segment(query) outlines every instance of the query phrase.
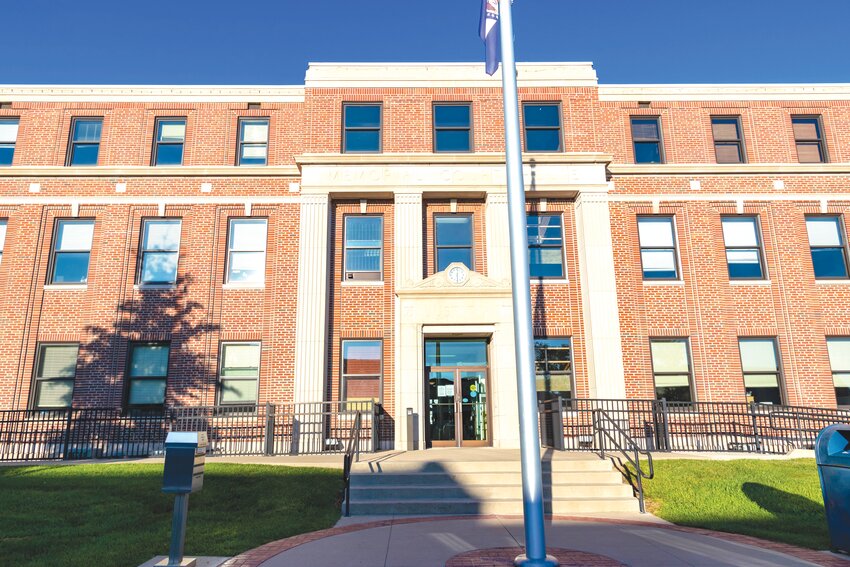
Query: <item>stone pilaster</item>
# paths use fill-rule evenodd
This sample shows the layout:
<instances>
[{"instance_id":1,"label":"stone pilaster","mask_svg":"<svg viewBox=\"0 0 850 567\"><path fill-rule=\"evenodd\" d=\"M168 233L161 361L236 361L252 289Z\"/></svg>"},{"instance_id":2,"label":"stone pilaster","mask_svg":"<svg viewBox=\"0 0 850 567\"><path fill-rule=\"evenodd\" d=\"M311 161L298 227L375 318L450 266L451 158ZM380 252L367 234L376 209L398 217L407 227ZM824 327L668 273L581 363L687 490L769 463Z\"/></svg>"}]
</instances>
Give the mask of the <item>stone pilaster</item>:
<instances>
[{"instance_id":1,"label":"stone pilaster","mask_svg":"<svg viewBox=\"0 0 850 567\"><path fill-rule=\"evenodd\" d=\"M394 209L395 221L394 226L395 282L396 288L409 288L423 279L423 230L422 193L399 193L394 196Z\"/></svg>"},{"instance_id":2,"label":"stone pilaster","mask_svg":"<svg viewBox=\"0 0 850 567\"><path fill-rule=\"evenodd\" d=\"M488 277L498 281L510 282L511 278L510 249L510 243L507 206L507 193L488 193L486 199L485 228L486 232L487 262Z\"/></svg>"}]
</instances>

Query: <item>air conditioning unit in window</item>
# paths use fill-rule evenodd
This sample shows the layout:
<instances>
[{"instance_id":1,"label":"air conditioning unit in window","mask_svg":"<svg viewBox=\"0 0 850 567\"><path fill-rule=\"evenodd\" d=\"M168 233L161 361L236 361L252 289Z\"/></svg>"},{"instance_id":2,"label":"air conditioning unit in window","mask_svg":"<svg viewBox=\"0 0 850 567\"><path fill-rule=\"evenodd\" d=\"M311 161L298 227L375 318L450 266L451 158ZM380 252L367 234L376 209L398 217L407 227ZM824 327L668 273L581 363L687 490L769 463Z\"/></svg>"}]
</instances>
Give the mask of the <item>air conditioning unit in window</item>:
<instances>
[{"instance_id":1,"label":"air conditioning unit in window","mask_svg":"<svg viewBox=\"0 0 850 567\"><path fill-rule=\"evenodd\" d=\"M378 272L345 272L345 281L379 281L381 278L381 274Z\"/></svg>"}]
</instances>

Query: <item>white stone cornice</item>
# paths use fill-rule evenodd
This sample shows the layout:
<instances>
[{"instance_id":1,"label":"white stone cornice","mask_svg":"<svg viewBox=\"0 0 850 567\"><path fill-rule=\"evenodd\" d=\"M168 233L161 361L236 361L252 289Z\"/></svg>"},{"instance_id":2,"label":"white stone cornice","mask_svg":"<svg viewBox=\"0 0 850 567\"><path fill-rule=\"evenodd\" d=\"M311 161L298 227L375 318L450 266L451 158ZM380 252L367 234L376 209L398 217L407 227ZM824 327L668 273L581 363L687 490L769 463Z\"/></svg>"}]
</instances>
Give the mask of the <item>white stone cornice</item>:
<instances>
[{"instance_id":1,"label":"white stone cornice","mask_svg":"<svg viewBox=\"0 0 850 567\"><path fill-rule=\"evenodd\" d=\"M76 167L54 166L14 166L0 168L0 179L22 177L62 177L66 178L111 177L127 178L134 177L230 177L234 178L257 177L300 177L299 167L293 166L245 167L233 166L190 166L168 167L132 166Z\"/></svg>"},{"instance_id":2,"label":"white stone cornice","mask_svg":"<svg viewBox=\"0 0 850 567\"><path fill-rule=\"evenodd\" d=\"M504 165L507 157L501 152L447 153L411 153L346 154L342 153L307 153L295 156L295 161L299 166L312 165L399 165L408 164L412 165L447 164L456 165L481 164L479 165L498 164ZM524 153L523 158L524 163L541 165L554 164L608 164L614 159L611 154L596 152L562 152L558 153Z\"/></svg>"},{"instance_id":3,"label":"white stone cornice","mask_svg":"<svg viewBox=\"0 0 850 567\"><path fill-rule=\"evenodd\" d=\"M120 102L143 103L196 103L201 102L224 103L270 102L279 103L300 103L304 101L304 86L227 86L133 85L2 85L0 89L0 100L12 102Z\"/></svg>"},{"instance_id":4,"label":"white stone cornice","mask_svg":"<svg viewBox=\"0 0 850 567\"><path fill-rule=\"evenodd\" d=\"M695 164L691 163L651 164L622 164L610 163L607 168L612 175L624 176L628 175L633 176L645 175L649 176L672 175L773 175L850 174L850 163L819 163L815 164L783 163L733 164Z\"/></svg>"},{"instance_id":5,"label":"white stone cornice","mask_svg":"<svg viewBox=\"0 0 850 567\"><path fill-rule=\"evenodd\" d=\"M600 100L605 101L754 101L758 100L797 101L819 101L850 100L850 83L836 83L834 84L708 84L600 85L598 91Z\"/></svg>"}]
</instances>

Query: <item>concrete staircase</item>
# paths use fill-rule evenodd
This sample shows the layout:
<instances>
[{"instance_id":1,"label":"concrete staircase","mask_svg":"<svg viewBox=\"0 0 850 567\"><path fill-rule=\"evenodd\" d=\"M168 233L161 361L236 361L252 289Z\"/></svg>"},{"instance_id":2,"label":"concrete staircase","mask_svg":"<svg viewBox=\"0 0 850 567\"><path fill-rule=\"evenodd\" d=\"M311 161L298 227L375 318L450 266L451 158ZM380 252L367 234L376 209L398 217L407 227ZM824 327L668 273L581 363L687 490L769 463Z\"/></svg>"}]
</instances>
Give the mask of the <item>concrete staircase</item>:
<instances>
[{"instance_id":1,"label":"concrete staircase","mask_svg":"<svg viewBox=\"0 0 850 567\"><path fill-rule=\"evenodd\" d=\"M479 514L522 515L522 505L520 465L518 451L513 459L506 450L490 449L465 450L445 449L398 454L355 464L351 476L351 515L456 515ZM559 458L543 461L545 510L547 514L566 515L623 512L638 512L639 506L630 486L624 483L622 475L609 462L594 455L558 453Z\"/></svg>"}]
</instances>

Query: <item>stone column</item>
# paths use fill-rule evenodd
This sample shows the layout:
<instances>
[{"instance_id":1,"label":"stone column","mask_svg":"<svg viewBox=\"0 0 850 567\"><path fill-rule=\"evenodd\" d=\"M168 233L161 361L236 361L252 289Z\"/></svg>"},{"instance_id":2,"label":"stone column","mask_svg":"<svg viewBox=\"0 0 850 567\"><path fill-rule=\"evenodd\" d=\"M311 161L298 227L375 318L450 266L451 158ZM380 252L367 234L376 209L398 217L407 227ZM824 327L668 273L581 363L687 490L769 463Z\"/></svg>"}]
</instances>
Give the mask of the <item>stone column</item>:
<instances>
[{"instance_id":1,"label":"stone column","mask_svg":"<svg viewBox=\"0 0 850 567\"><path fill-rule=\"evenodd\" d=\"M487 263L488 277L501 282L510 282L511 278L510 251L510 243L507 206L507 193L487 193L486 202L485 234L487 251Z\"/></svg>"},{"instance_id":2,"label":"stone column","mask_svg":"<svg viewBox=\"0 0 850 567\"><path fill-rule=\"evenodd\" d=\"M299 263L296 320L294 402L304 402L319 402L325 400L328 316L329 195L308 195L301 196L299 243Z\"/></svg>"},{"instance_id":3,"label":"stone column","mask_svg":"<svg viewBox=\"0 0 850 567\"><path fill-rule=\"evenodd\" d=\"M394 243L395 265L395 282L396 288L403 288L410 287L422 280L423 272L423 236L422 193L397 193L394 197Z\"/></svg>"},{"instance_id":4,"label":"stone column","mask_svg":"<svg viewBox=\"0 0 850 567\"><path fill-rule=\"evenodd\" d=\"M582 307L590 393L590 398L625 398L625 387L623 359L610 218L607 192L589 192L581 191L575 201L577 244L579 254Z\"/></svg>"}]
</instances>

